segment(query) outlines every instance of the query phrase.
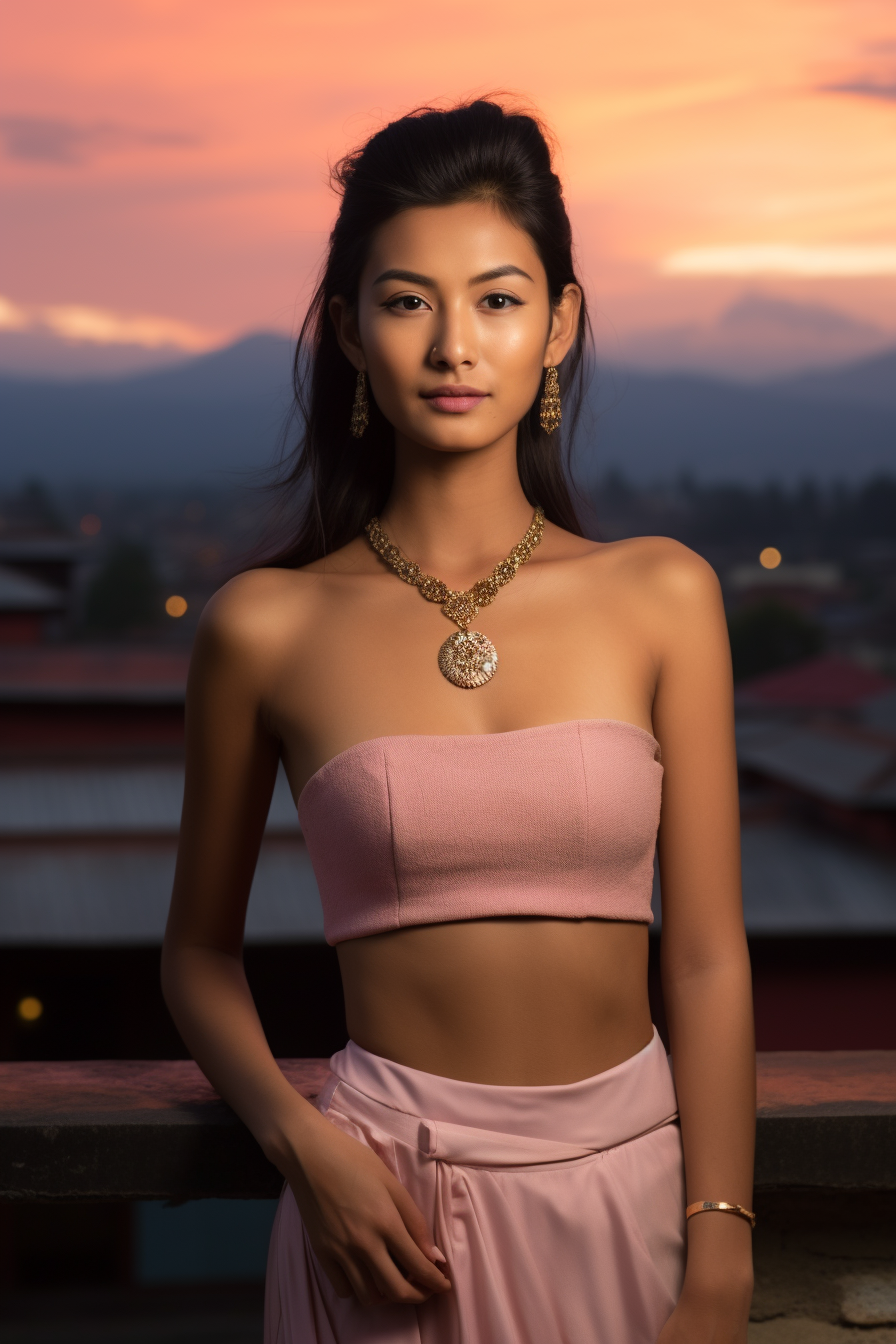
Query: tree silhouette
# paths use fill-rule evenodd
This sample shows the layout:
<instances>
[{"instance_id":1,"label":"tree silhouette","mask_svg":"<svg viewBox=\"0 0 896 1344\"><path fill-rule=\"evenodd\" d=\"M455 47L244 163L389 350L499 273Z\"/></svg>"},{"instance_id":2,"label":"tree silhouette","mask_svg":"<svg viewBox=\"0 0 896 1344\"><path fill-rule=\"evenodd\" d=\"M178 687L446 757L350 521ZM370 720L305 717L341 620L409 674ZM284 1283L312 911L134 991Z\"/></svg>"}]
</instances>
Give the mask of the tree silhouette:
<instances>
[{"instance_id":1,"label":"tree silhouette","mask_svg":"<svg viewBox=\"0 0 896 1344\"><path fill-rule=\"evenodd\" d=\"M790 665L820 653L824 644L824 632L818 624L793 609L775 601L767 601L744 608L730 616L728 622L735 682Z\"/></svg>"},{"instance_id":2,"label":"tree silhouette","mask_svg":"<svg viewBox=\"0 0 896 1344\"><path fill-rule=\"evenodd\" d=\"M148 549L140 544L122 541L114 546L88 588L85 600L83 630L89 636L120 637L137 628L154 625L160 618L162 609L160 584Z\"/></svg>"}]
</instances>

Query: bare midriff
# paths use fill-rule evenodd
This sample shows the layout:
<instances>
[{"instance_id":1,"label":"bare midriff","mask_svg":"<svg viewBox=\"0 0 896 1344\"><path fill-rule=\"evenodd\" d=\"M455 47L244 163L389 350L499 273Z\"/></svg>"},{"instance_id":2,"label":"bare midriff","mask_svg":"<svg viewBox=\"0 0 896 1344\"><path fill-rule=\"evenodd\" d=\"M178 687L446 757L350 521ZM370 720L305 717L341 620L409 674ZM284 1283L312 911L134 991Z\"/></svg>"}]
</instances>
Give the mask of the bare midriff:
<instances>
[{"instance_id":1,"label":"bare midriff","mask_svg":"<svg viewBox=\"0 0 896 1344\"><path fill-rule=\"evenodd\" d=\"M406 1066L445 1077L488 1084L532 1086L571 1083L594 1075L625 1061L649 1043L653 1032L647 994L648 933L646 924L618 921L514 917L463 921L407 928L340 943L337 948L343 981L349 1037L366 1050Z\"/></svg>"},{"instance_id":2,"label":"bare midriff","mask_svg":"<svg viewBox=\"0 0 896 1344\"><path fill-rule=\"evenodd\" d=\"M439 674L435 654L450 628L436 605L424 601L384 567L363 539L343 573L332 562L301 589L307 628L314 636L289 643L278 682L266 698L294 798L326 763L358 743L387 736L479 736L581 720L625 722L651 734L656 665L650 624L608 567L623 550L563 539L550 527L536 553L477 620L501 653L501 671L486 687L460 692ZM500 917L408 927L337 943L350 1037L363 1048L401 1064L437 1075L490 1084L533 1086L576 1082L624 1062L650 1042L652 1029L647 990L648 925L620 920ZM472 570L453 584L465 588L480 575ZM533 669L553 668L552 676L533 676Z\"/></svg>"}]
</instances>

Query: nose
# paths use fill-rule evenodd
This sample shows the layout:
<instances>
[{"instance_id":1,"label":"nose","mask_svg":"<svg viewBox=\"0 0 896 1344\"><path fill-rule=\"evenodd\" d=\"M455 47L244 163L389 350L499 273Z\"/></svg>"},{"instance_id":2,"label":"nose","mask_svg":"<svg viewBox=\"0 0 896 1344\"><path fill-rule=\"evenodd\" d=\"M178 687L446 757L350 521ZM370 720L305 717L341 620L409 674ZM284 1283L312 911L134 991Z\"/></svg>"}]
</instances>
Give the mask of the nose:
<instances>
[{"instance_id":1,"label":"nose","mask_svg":"<svg viewBox=\"0 0 896 1344\"><path fill-rule=\"evenodd\" d=\"M478 361L478 346L473 315L465 304L460 304L442 310L436 336L436 342L429 354L429 362L432 367L442 370L454 370L474 367Z\"/></svg>"}]
</instances>

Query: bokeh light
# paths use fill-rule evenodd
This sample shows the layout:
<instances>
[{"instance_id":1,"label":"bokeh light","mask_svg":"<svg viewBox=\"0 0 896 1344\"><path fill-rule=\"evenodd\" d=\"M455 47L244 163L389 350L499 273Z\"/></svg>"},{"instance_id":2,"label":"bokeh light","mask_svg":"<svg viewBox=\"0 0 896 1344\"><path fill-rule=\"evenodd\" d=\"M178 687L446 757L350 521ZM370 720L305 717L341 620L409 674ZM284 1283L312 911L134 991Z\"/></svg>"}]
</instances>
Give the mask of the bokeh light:
<instances>
[{"instance_id":1,"label":"bokeh light","mask_svg":"<svg viewBox=\"0 0 896 1344\"><path fill-rule=\"evenodd\" d=\"M776 547L766 547L760 552L759 561L763 568L771 570L776 568L781 564L782 558L781 552Z\"/></svg>"},{"instance_id":2,"label":"bokeh light","mask_svg":"<svg viewBox=\"0 0 896 1344\"><path fill-rule=\"evenodd\" d=\"M44 1009L42 1002L37 998L33 996L26 996L19 1001L16 1008L16 1013L20 1020L31 1023L36 1021L42 1016Z\"/></svg>"},{"instance_id":3,"label":"bokeh light","mask_svg":"<svg viewBox=\"0 0 896 1344\"><path fill-rule=\"evenodd\" d=\"M188 608L188 604L184 597L177 595L170 595L165 602L165 608L166 612L170 617L179 618L185 614Z\"/></svg>"},{"instance_id":4,"label":"bokeh light","mask_svg":"<svg viewBox=\"0 0 896 1344\"><path fill-rule=\"evenodd\" d=\"M79 526L83 534L90 537L96 536L100 532L102 524L100 519L96 514L88 513L81 518Z\"/></svg>"}]
</instances>

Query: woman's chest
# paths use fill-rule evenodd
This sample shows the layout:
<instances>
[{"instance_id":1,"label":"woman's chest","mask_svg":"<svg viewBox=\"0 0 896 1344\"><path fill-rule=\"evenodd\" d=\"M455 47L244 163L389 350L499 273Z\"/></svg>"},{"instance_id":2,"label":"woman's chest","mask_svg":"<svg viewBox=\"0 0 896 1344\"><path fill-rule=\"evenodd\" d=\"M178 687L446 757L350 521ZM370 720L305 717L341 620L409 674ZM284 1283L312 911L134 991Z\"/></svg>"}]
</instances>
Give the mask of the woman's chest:
<instances>
[{"instance_id":1,"label":"woman's chest","mask_svg":"<svg viewBox=\"0 0 896 1344\"><path fill-rule=\"evenodd\" d=\"M440 649L458 627L412 589L397 582L319 602L312 621L291 657L288 671L271 689L268 713L283 743L285 763L295 794L325 762L359 742L385 736L485 734L507 732L580 719L616 719L650 730L656 661L635 617L619 603L591 596L587 603L574 586L537 582L502 592L497 602L479 611L469 625L487 638L495 652L496 670L484 684L468 690L451 683L440 668Z\"/></svg>"}]
</instances>

